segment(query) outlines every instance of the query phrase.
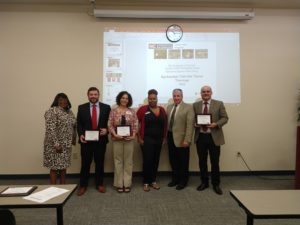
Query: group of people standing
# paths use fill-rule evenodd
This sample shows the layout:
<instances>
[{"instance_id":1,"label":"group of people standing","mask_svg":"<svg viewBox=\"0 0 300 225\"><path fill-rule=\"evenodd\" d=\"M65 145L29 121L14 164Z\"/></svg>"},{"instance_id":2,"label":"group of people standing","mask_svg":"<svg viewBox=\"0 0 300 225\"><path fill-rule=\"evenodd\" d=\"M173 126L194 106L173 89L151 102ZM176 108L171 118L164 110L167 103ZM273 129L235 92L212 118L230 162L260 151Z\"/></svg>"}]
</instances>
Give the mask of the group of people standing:
<instances>
[{"instance_id":1,"label":"group of people standing","mask_svg":"<svg viewBox=\"0 0 300 225\"><path fill-rule=\"evenodd\" d=\"M133 102L131 94L126 91L121 91L116 98L116 107L112 109L109 105L99 102L100 93L96 87L89 88L87 94L89 102L78 106L77 120L71 110L71 104L67 96L63 93L57 94L49 110L45 113L46 127L46 132L44 144L44 166L50 169L50 178L51 184L56 184L58 173L60 177L60 183L65 184L66 169L70 166L72 144L75 145L77 131L81 148L81 159L80 184L77 195L81 196L87 191L91 161L95 161L95 181L96 189L102 193L107 192L103 183L104 169L104 159L109 133L111 136L114 166L114 186L119 193L127 193L131 192L132 178L134 145L136 138L141 147L143 159L143 189L146 193L152 188L157 190L161 188L156 180L162 144L167 142L169 151L169 158L172 171L172 179L168 186L181 190L185 188L188 182L189 174L189 155L193 137L197 148L199 163L201 183L197 190L203 192L209 185L207 162L209 153L210 158L213 190L218 194L223 194L220 185L220 171L219 167L220 147L224 142L222 126L227 123L228 117L223 102L211 99L212 91L209 86L201 87L201 100L191 105L183 102L183 93L181 89L174 89L172 93L173 103L165 109L158 105L158 93L155 89L148 90L148 104L142 106L136 111L131 108ZM196 123L196 116L202 114L210 115L212 121L206 125ZM96 131L96 140L91 140L90 135Z\"/></svg>"}]
</instances>

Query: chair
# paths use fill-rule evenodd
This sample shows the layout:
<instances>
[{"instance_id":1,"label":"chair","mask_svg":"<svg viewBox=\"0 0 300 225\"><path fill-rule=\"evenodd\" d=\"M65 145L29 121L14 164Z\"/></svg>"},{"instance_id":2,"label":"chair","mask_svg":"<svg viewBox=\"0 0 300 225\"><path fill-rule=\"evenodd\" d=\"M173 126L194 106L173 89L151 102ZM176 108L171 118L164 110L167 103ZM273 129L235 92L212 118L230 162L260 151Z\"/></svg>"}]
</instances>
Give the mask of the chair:
<instances>
[{"instance_id":1,"label":"chair","mask_svg":"<svg viewBox=\"0 0 300 225\"><path fill-rule=\"evenodd\" d=\"M3 225L16 225L16 223L14 215L10 210L6 209L0 209L0 224Z\"/></svg>"}]
</instances>

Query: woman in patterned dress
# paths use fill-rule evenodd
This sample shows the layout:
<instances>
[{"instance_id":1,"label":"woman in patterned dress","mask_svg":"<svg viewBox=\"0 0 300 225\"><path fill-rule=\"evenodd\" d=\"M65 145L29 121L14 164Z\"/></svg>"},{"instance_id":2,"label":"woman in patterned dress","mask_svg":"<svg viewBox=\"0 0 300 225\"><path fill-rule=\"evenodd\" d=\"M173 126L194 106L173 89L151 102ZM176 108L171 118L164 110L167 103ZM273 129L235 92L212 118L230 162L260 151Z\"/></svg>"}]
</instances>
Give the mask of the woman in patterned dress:
<instances>
[{"instance_id":1,"label":"woman in patterned dress","mask_svg":"<svg viewBox=\"0 0 300 225\"><path fill-rule=\"evenodd\" d=\"M46 131L44 142L44 146L43 165L49 169L50 169L50 184L56 184L57 176L58 172L60 175L60 184L65 184L66 170L71 164L71 156L72 144L75 145L76 139L76 119L73 113L70 109L71 108L71 104L66 94L62 93L56 94L56 96L49 110L47 110L44 116L45 117Z\"/></svg>"}]
</instances>

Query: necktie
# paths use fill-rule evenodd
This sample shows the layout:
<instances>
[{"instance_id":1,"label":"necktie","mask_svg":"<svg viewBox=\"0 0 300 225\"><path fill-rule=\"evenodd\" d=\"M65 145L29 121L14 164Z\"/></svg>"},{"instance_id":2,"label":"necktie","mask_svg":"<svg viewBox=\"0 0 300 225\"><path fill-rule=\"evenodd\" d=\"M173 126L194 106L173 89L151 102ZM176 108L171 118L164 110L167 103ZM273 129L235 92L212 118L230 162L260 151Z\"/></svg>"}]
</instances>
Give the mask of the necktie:
<instances>
[{"instance_id":1,"label":"necktie","mask_svg":"<svg viewBox=\"0 0 300 225\"><path fill-rule=\"evenodd\" d=\"M175 105L171 115L169 126L169 131L172 131L172 129L174 122L175 115L176 111L177 105Z\"/></svg>"},{"instance_id":2,"label":"necktie","mask_svg":"<svg viewBox=\"0 0 300 225\"><path fill-rule=\"evenodd\" d=\"M207 107L208 103L209 102L204 102L204 105L203 114L208 114L208 105ZM207 128L205 124L204 126L202 126L203 131L206 132L208 128Z\"/></svg>"},{"instance_id":3,"label":"necktie","mask_svg":"<svg viewBox=\"0 0 300 225\"><path fill-rule=\"evenodd\" d=\"M97 129L97 111L96 106L94 103L92 106L92 129L95 130Z\"/></svg>"}]
</instances>

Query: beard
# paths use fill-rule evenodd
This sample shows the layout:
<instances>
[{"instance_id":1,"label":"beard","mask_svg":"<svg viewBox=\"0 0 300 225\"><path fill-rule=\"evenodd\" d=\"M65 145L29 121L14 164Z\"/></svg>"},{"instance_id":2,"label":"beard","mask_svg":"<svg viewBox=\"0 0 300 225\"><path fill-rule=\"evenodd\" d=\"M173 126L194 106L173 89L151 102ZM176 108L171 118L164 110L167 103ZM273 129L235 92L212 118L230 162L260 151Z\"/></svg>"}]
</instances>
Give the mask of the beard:
<instances>
[{"instance_id":1,"label":"beard","mask_svg":"<svg viewBox=\"0 0 300 225\"><path fill-rule=\"evenodd\" d=\"M98 102L98 99L97 98L91 98L88 100L92 103L94 103Z\"/></svg>"}]
</instances>

